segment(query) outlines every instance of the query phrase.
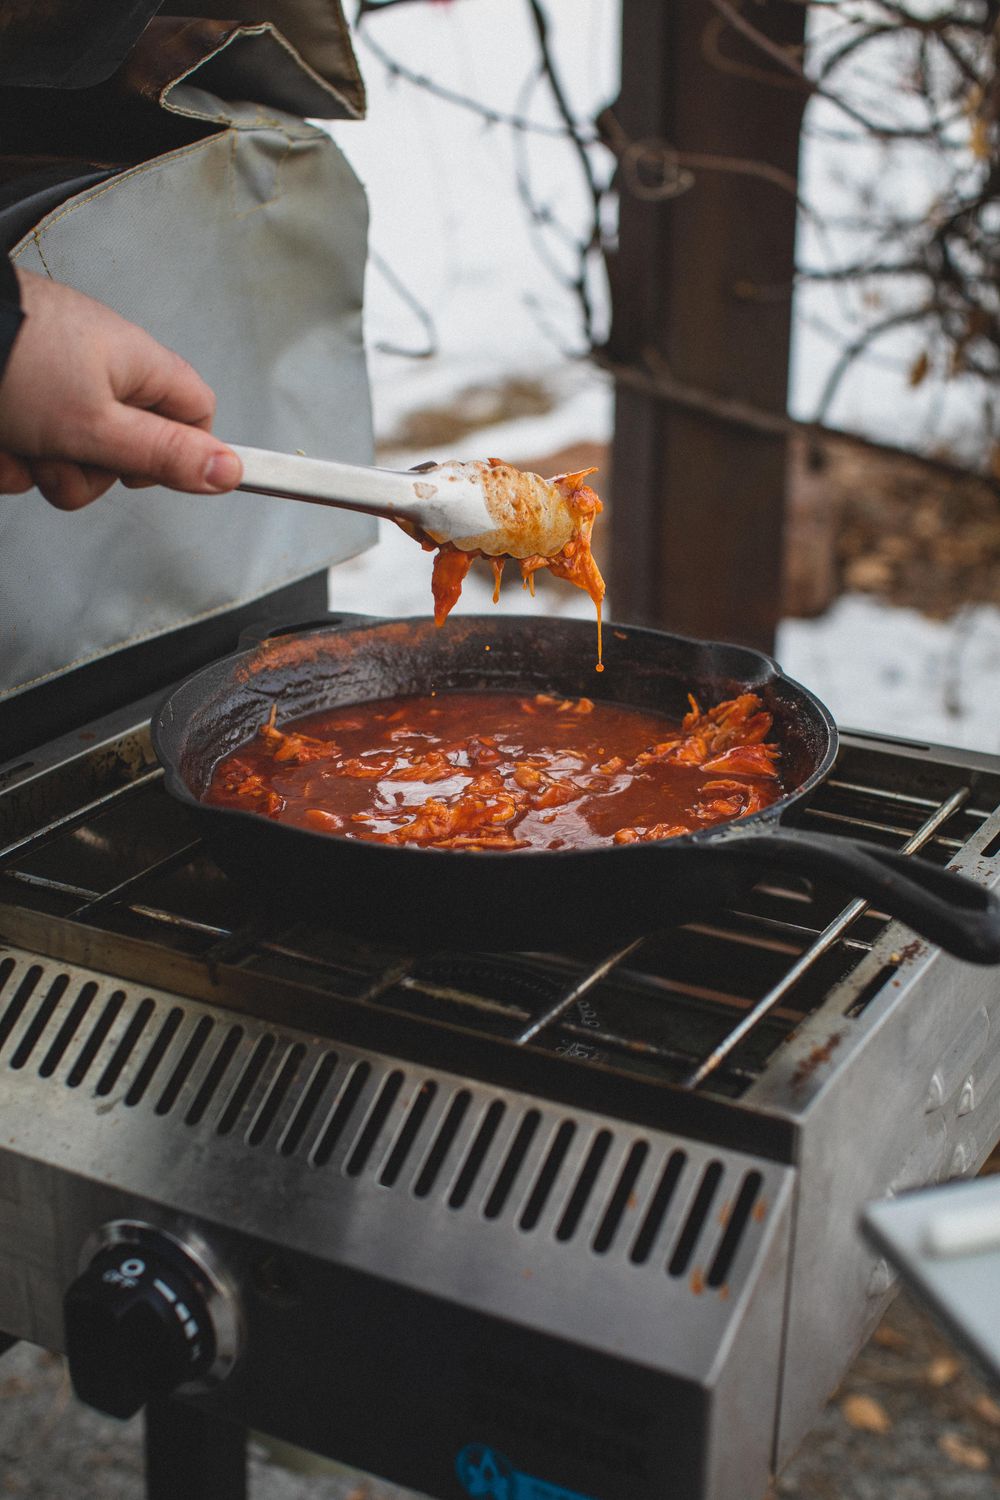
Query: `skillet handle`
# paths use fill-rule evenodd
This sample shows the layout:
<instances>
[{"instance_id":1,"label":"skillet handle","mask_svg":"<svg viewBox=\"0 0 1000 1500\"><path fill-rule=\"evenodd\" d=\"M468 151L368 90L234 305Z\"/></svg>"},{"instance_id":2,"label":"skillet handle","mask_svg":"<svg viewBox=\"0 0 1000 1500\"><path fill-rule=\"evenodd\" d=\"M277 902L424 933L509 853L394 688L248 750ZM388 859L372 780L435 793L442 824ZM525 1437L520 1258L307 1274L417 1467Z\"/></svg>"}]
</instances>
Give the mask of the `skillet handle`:
<instances>
[{"instance_id":1,"label":"skillet handle","mask_svg":"<svg viewBox=\"0 0 1000 1500\"><path fill-rule=\"evenodd\" d=\"M726 854L814 876L822 876L877 905L882 910L902 920L922 936L963 960L983 964L1000 963L1000 900L996 894L964 876L912 855L904 855L867 842L791 829L780 829L761 835L735 833L726 843Z\"/></svg>"}]
</instances>

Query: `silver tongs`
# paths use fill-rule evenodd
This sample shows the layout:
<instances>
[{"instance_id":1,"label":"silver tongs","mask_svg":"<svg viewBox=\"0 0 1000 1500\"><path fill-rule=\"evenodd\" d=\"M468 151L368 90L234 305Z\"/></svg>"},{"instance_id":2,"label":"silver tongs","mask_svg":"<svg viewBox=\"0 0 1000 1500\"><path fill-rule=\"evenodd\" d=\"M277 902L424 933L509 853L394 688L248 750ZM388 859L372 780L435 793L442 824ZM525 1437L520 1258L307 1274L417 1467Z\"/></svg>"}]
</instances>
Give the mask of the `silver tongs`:
<instances>
[{"instance_id":1,"label":"silver tongs","mask_svg":"<svg viewBox=\"0 0 1000 1500\"><path fill-rule=\"evenodd\" d=\"M495 461L451 461L406 472L353 465L232 445L244 468L240 490L368 513L413 527L436 543L450 542L463 551L480 551L490 556L555 556L569 541L576 527L574 512L557 486L538 476Z\"/></svg>"}]
</instances>

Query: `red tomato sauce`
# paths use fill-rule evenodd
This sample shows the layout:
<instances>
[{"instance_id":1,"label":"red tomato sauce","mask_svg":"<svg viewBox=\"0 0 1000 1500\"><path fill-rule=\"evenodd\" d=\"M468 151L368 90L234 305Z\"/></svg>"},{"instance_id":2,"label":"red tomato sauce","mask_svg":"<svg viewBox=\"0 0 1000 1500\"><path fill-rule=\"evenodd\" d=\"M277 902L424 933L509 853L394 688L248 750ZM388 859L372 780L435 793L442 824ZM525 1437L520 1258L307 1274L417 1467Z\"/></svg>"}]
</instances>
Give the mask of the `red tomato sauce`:
<instances>
[{"instance_id":1,"label":"red tomato sauce","mask_svg":"<svg viewBox=\"0 0 1000 1500\"><path fill-rule=\"evenodd\" d=\"M766 741L773 721L756 696L748 693L702 712L695 702L680 724L650 712L614 704L536 694L450 692L377 701L318 713L278 729L272 719L252 741L218 762L205 802L250 811L305 829L354 839L454 849L573 849L674 837L757 811L783 796L777 746Z\"/></svg>"}]
</instances>

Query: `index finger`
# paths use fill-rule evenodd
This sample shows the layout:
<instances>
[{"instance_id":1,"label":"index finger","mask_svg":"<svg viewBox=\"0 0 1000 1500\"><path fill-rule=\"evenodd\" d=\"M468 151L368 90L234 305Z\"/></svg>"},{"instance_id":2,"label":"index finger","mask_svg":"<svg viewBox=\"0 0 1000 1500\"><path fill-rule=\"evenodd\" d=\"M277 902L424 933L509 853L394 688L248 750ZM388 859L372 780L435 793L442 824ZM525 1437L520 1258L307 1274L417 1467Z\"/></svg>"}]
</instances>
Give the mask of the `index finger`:
<instances>
[{"instance_id":1,"label":"index finger","mask_svg":"<svg viewBox=\"0 0 1000 1500\"><path fill-rule=\"evenodd\" d=\"M147 345L144 337L144 345L147 356L136 373L135 383L128 389L122 391L118 398L125 404L139 407L175 421L209 431L215 414L216 400L213 390L189 363L174 351L159 345L150 338Z\"/></svg>"}]
</instances>

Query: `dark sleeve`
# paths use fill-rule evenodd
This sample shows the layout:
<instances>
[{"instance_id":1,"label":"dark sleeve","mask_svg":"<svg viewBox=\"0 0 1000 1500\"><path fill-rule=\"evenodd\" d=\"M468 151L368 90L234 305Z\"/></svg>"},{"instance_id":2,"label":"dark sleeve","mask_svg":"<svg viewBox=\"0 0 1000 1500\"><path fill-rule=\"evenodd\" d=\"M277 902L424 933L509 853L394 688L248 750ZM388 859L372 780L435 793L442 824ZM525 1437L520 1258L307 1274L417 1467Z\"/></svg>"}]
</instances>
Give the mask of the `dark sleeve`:
<instances>
[{"instance_id":1,"label":"dark sleeve","mask_svg":"<svg viewBox=\"0 0 1000 1500\"><path fill-rule=\"evenodd\" d=\"M0 85L7 87L86 88L104 81L119 66L153 15L159 10L163 0L51 0L40 6L36 0L0 0Z\"/></svg>"},{"instance_id":2,"label":"dark sleeve","mask_svg":"<svg viewBox=\"0 0 1000 1500\"><path fill-rule=\"evenodd\" d=\"M18 281L9 258L0 252L0 376L2 374L24 317L20 304L20 293Z\"/></svg>"}]
</instances>

